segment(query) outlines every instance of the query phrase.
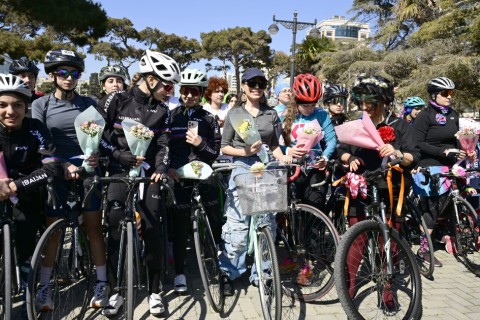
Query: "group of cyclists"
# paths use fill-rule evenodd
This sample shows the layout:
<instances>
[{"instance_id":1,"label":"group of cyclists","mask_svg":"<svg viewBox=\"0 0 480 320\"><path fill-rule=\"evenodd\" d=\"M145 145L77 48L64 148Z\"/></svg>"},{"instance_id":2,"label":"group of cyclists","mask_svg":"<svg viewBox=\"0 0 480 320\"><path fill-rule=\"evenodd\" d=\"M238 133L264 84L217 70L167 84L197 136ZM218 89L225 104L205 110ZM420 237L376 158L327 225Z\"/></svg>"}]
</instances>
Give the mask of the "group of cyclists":
<instances>
[{"instance_id":1,"label":"group of cyclists","mask_svg":"<svg viewBox=\"0 0 480 320\"><path fill-rule=\"evenodd\" d=\"M0 200L5 201L17 197L13 210L17 225L16 237L22 244L18 251L24 283L28 277L28 266L42 225L49 225L59 218L59 210L54 210L42 189L49 177L54 178L55 188L61 208L66 206L67 191L72 181L84 189L80 173L83 152L76 135L74 119L92 105L106 119L99 154L88 155L85 160L99 175L126 176L131 168L142 166L143 175L151 177L152 184L145 185L136 207L141 216L142 237L145 247L145 261L148 268L148 302L151 315L159 315L165 312L161 294L161 256L167 254L158 242L164 199L158 183L163 179L171 179L176 200L171 212L175 268L174 291L184 294L188 291L184 267L190 221L190 204L192 184L178 176L177 169L195 160L211 165L220 157L250 165L263 161L262 152L267 149L270 158L286 163L308 155L308 164L301 178L296 180L298 194L302 202L324 211L329 186L310 187L325 179L327 162L335 158L346 171L357 174L378 168L388 159L399 158L402 171L393 171L392 184L397 195L402 183L408 188L413 184L411 171L420 166L451 166L465 159L476 160L476 154L463 151L455 135L459 130L459 114L451 107L455 85L450 79L443 77L433 79L427 84L428 104L421 97L409 97L404 102L402 111L397 115L393 109L394 85L388 80L377 75L359 76L349 91L343 84L333 84L323 87L321 81L312 74L300 74L295 77L292 88L285 82L275 86L278 106L269 106L266 97L268 82L264 73L256 68L245 69L241 78L241 91L238 96L229 94L229 104L223 102L229 86L225 79L213 77L198 69L181 70L175 60L163 53L147 50L139 61L139 71L127 88L128 71L119 65L102 67L98 75L103 91L95 98L79 95L75 89L85 67L83 58L71 50L59 49L47 52L44 62L45 71L55 86L54 92L45 95L34 90L39 70L33 62L25 58L14 60L10 67L10 74L0 74L0 142L8 176L0 179ZM115 316L123 304L124 298L110 289L117 265L120 239L119 225L125 211L126 189L120 184L108 185L106 214L109 222L109 236L106 244L102 227L102 199L94 194L82 207L83 223L88 236L97 279L89 307L100 308L105 316ZM222 287L226 296L234 294L234 281L247 270L246 259L249 216L242 212L234 178L247 170L240 167L231 172L224 202L218 195L216 181L212 179L203 185L202 194L216 242L221 243L220 266L224 272ZM369 117L378 131L386 132L383 145L376 150L338 141L334 128L349 120L345 112L348 103L352 103ZM155 132L145 156L135 156L130 148L121 124L124 119L133 119ZM53 309L50 280L55 252L47 248L46 257L41 268L39 288L35 302L38 309L45 311ZM430 233L434 229L444 194L421 197L420 205ZM244 142L231 117L252 118L261 139L253 143ZM297 141L299 132L313 123L319 126L320 141L309 149ZM364 219L364 202L352 199L347 215L350 226ZM309 266L299 266L297 284L309 284ZM353 280L357 270L359 257L351 256L347 271ZM168 102L176 84L180 86L178 105L169 108ZM428 262L428 247L423 240L418 256ZM274 214L264 216L274 233L276 222ZM100 171L99 156L108 157L108 166ZM393 227L400 231L402 215L394 218ZM249 279L256 286L256 272L254 267ZM387 182L379 190L388 197ZM350 282L353 296L355 282ZM189 130L193 122L197 130ZM223 217L217 213L224 207ZM437 258L434 264L441 266Z\"/></svg>"}]
</instances>

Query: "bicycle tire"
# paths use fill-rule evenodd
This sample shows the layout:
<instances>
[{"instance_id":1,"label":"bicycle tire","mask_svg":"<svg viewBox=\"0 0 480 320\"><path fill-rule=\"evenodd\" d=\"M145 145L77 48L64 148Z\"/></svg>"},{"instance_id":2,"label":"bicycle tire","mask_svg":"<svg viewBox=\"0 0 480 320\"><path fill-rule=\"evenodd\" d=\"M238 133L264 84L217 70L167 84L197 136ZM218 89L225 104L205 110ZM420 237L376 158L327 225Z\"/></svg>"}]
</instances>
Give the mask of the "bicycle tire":
<instances>
[{"instance_id":1,"label":"bicycle tire","mask_svg":"<svg viewBox=\"0 0 480 320\"><path fill-rule=\"evenodd\" d=\"M1 301L1 319L7 320L11 320L12 302L12 258L10 230L10 225L7 223L3 225L2 232L2 239L3 243L2 246L3 251L1 255L1 273L0 286L2 290L3 294Z\"/></svg>"},{"instance_id":2,"label":"bicycle tire","mask_svg":"<svg viewBox=\"0 0 480 320\"><path fill-rule=\"evenodd\" d=\"M55 259L49 284L52 286L52 299L54 309L48 312L48 318L53 319L82 319L85 315L88 305L89 291L91 287L91 276L93 272L92 262L88 243L86 235L80 227L78 229L78 239L74 239L74 234L72 226L64 219L59 219L49 226L40 239L35 249L32 259L27 288L27 310L29 319L38 319L43 312L37 309L35 303L40 277L41 264L45 256L44 251L50 241L54 241L57 245L55 252ZM72 261L75 243L78 245L77 256L78 266L75 270Z\"/></svg>"},{"instance_id":3,"label":"bicycle tire","mask_svg":"<svg viewBox=\"0 0 480 320\"><path fill-rule=\"evenodd\" d=\"M168 280L168 251L169 247L168 232L167 207L163 203L163 207L160 224L160 236L158 240L160 248L162 248L163 253L160 257L160 281L162 286L161 291L163 290L163 286Z\"/></svg>"},{"instance_id":4,"label":"bicycle tire","mask_svg":"<svg viewBox=\"0 0 480 320\"><path fill-rule=\"evenodd\" d=\"M480 247L475 243L478 241L479 233L478 217L475 210L467 200L462 198L456 198L456 204L457 210L460 221L456 221L455 230L455 235L457 251L455 254L456 257L461 259L467 268L475 275L480 276Z\"/></svg>"},{"instance_id":5,"label":"bicycle tire","mask_svg":"<svg viewBox=\"0 0 480 320\"><path fill-rule=\"evenodd\" d=\"M413 202L409 198L405 198L408 210L406 212L405 217L405 221L403 225L403 231L405 239L410 246L415 256L420 273L425 277L430 279L433 274L435 266L434 259L434 251L433 242L427 226L423 216ZM422 234L426 237L430 254L428 260L424 260L424 257L419 256L420 240ZM428 232L422 232L422 229Z\"/></svg>"},{"instance_id":6,"label":"bicycle tire","mask_svg":"<svg viewBox=\"0 0 480 320\"><path fill-rule=\"evenodd\" d=\"M195 250L201 278L203 286L205 290L205 294L209 303L215 312L222 312L225 300L223 293L222 283L221 278L222 272L219 265L217 250L208 219L201 213L200 209L195 209L193 217L193 233L195 245Z\"/></svg>"},{"instance_id":7,"label":"bicycle tire","mask_svg":"<svg viewBox=\"0 0 480 320\"><path fill-rule=\"evenodd\" d=\"M291 259L294 263L293 267L287 269L282 267L281 279L284 293L295 299L303 301L311 301L319 299L327 294L334 287L333 268L333 263L339 240L338 232L330 218L316 208L305 204L297 204L295 214L297 222L301 219L309 224L309 231L305 232L305 228L297 223L294 231L295 235L288 240L293 244L290 245L295 252L293 254L287 250L283 250L279 248L280 261L287 261L284 259ZM297 277L303 269L304 272L312 272L308 279L311 283L306 283L298 284ZM291 213L286 215L288 222L292 217ZM299 243L294 243L296 238Z\"/></svg>"},{"instance_id":8,"label":"bicycle tire","mask_svg":"<svg viewBox=\"0 0 480 320\"><path fill-rule=\"evenodd\" d=\"M264 319L269 320L280 320L282 316L282 289L277 255L272 235L269 227L264 226L258 229L256 233L257 241L257 248L255 248L255 259L256 269L259 276L258 286Z\"/></svg>"},{"instance_id":9,"label":"bicycle tire","mask_svg":"<svg viewBox=\"0 0 480 320\"><path fill-rule=\"evenodd\" d=\"M387 318L391 316L397 319L418 319L422 313L422 306L421 297L422 291L421 276L414 256L405 240L401 239L398 232L390 228L390 240L392 251L392 260L394 264L394 272L391 280L387 280L385 256L381 254L382 243L380 237L380 225L378 221L366 220L353 225L342 238L335 259L335 270L334 274L336 288L339 300L346 314L349 319L362 319ZM347 269L347 257L350 258L348 263L351 267L354 263L355 256L360 257L358 263L358 269L355 273L355 286L350 289L349 273ZM375 243L374 247L367 249L365 244L371 240ZM375 260L375 267L370 264L370 260ZM385 301L388 301L391 307L387 307Z\"/></svg>"},{"instance_id":10,"label":"bicycle tire","mask_svg":"<svg viewBox=\"0 0 480 320\"><path fill-rule=\"evenodd\" d=\"M125 259L123 265L124 271L123 269L122 288L125 292L124 299L124 316L126 320L133 320L134 313L135 299L135 293L136 287L134 286L135 264L134 258L135 256L134 249L133 222L127 220L125 229L126 235L126 252Z\"/></svg>"}]
</instances>

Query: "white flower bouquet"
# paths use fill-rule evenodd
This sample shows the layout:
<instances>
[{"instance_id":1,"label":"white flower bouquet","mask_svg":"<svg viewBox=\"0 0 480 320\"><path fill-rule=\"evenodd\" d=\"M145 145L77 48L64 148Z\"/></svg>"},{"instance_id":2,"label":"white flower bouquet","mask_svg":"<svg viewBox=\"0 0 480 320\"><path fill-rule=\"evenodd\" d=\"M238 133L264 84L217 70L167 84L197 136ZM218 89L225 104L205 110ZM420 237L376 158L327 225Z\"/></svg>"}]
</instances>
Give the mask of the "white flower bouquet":
<instances>
[{"instance_id":1,"label":"white flower bouquet","mask_svg":"<svg viewBox=\"0 0 480 320\"><path fill-rule=\"evenodd\" d=\"M79 157L85 159L91 155L98 152L99 145L105 125L105 120L96 109L95 107L91 106L76 117L74 124L78 141L81 148L84 153L85 154ZM87 164L84 159L82 165L86 170L88 172L92 172L94 168Z\"/></svg>"},{"instance_id":2,"label":"white flower bouquet","mask_svg":"<svg viewBox=\"0 0 480 320\"><path fill-rule=\"evenodd\" d=\"M138 156L145 156L147 150L155 133L147 127L140 123L134 120L130 119L126 119L122 121L122 126L129 148L133 155ZM133 168L129 171L129 176L136 177L140 175L141 166Z\"/></svg>"}]
</instances>

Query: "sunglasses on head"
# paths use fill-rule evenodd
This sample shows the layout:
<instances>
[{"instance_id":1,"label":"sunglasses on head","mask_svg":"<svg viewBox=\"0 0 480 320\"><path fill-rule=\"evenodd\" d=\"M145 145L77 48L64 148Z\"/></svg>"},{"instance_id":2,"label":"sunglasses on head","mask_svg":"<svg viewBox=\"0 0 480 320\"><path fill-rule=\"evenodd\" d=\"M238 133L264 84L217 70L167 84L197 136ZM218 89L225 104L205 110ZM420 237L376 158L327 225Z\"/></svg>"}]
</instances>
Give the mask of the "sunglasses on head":
<instances>
[{"instance_id":1,"label":"sunglasses on head","mask_svg":"<svg viewBox=\"0 0 480 320\"><path fill-rule=\"evenodd\" d=\"M452 89L448 89L444 90L441 90L439 94L443 97L447 98L449 96L453 96L454 92L454 90Z\"/></svg>"},{"instance_id":2,"label":"sunglasses on head","mask_svg":"<svg viewBox=\"0 0 480 320\"><path fill-rule=\"evenodd\" d=\"M265 80L261 79L250 79L244 82L251 88L266 89L267 85L267 83Z\"/></svg>"},{"instance_id":3,"label":"sunglasses on head","mask_svg":"<svg viewBox=\"0 0 480 320\"><path fill-rule=\"evenodd\" d=\"M64 69L57 69L54 74L58 77L66 79L70 76L71 76L73 80L76 80L80 78L81 76L81 72L77 70L73 70L71 71Z\"/></svg>"},{"instance_id":4,"label":"sunglasses on head","mask_svg":"<svg viewBox=\"0 0 480 320\"><path fill-rule=\"evenodd\" d=\"M348 100L344 97L337 97L335 98L334 98L328 101L329 104L336 104L334 105L338 104L345 105L347 101Z\"/></svg>"},{"instance_id":5,"label":"sunglasses on head","mask_svg":"<svg viewBox=\"0 0 480 320\"><path fill-rule=\"evenodd\" d=\"M199 88L195 87L181 87L180 92L183 95L188 96L190 93L193 96L198 96L200 95L200 91Z\"/></svg>"},{"instance_id":6,"label":"sunglasses on head","mask_svg":"<svg viewBox=\"0 0 480 320\"><path fill-rule=\"evenodd\" d=\"M175 85L171 83L167 83L161 80L160 81L162 84L164 88L164 90L168 92L172 90L174 86Z\"/></svg>"}]
</instances>

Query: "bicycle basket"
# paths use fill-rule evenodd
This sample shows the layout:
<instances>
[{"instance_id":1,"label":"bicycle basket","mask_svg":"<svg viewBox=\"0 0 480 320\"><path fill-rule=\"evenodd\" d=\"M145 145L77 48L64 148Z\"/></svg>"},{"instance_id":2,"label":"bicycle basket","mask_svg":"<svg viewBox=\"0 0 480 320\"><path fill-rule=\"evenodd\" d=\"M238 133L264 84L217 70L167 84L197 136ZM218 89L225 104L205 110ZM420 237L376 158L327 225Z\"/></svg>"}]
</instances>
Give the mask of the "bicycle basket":
<instances>
[{"instance_id":1,"label":"bicycle basket","mask_svg":"<svg viewBox=\"0 0 480 320\"><path fill-rule=\"evenodd\" d=\"M239 174L234 178L237 189L240 204L243 214L248 215L258 214L272 212L277 212L286 211L288 206L287 195L287 170L283 169L276 169L274 170L268 170L257 173L251 173L251 172Z\"/></svg>"}]
</instances>

